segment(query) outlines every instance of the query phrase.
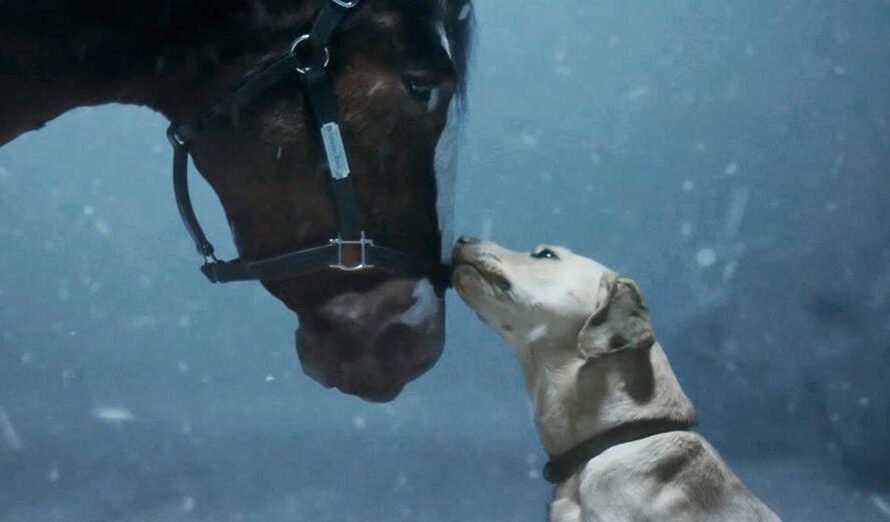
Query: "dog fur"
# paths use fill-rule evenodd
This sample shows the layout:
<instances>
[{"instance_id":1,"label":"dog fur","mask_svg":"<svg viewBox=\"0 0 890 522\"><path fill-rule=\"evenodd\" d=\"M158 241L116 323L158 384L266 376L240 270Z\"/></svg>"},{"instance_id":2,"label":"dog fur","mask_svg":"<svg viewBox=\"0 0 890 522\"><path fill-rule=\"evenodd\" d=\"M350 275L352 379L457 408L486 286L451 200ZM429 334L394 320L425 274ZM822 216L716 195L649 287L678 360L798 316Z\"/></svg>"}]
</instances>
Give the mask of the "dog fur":
<instances>
[{"instance_id":1,"label":"dog fur","mask_svg":"<svg viewBox=\"0 0 890 522\"><path fill-rule=\"evenodd\" d=\"M530 253L514 252L491 242L462 238L453 250L454 287L467 304L511 345L522 367L540 437L549 456L556 457L594 436L635 421L659 420L694 423L694 409L678 383L662 347L656 342L638 285L594 261L557 246L539 247ZM695 521L776 521L781 520L747 489L700 434L690 431L672 431L616 445L588 461L572 477L556 486L550 509L550 522Z\"/></svg>"}]
</instances>

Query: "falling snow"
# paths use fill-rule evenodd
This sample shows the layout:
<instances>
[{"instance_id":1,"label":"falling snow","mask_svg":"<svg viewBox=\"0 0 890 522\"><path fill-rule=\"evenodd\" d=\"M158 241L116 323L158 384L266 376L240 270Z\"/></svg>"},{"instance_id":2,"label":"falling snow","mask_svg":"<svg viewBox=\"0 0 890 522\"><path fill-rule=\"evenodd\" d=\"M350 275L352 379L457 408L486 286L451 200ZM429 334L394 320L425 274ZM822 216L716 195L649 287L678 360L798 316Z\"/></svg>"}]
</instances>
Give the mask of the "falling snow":
<instances>
[{"instance_id":1,"label":"falling snow","mask_svg":"<svg viewBox=\"0 0 890 522\"><path fill-rule=\"evenodd\" d=\"M749 196L749 191L745 188L735 188L732 193L730 205L727 214L725 229L727 237L731 239L737 236L748 206Z\"/></svg>"},{"instance_id":2,"label":"falling snow","mask_svg":"<svg viewBox=\"0 0 890 522\"><path fill-rule=\"evenodd\" d=\"M713 266L716 262L717 256L714 250L710 248L703 248L698 251L696 257L696 261L698 265L704 268L709 268Z\"/></svg>"},{"instance_id":3,"label":"falling snow","mask_svg":"<svg viewBox=\"0 0 890 522\"><path fill-rule=\"evenodd\" d=\"M8 414L4 408L0 406L0 431L9 449L14 452L20 451L23 449L23 445L19 436Z\"/></svg>"},{"instance_id":4,"label":"falling snow","mask_svg":"<svg viewBox=\"0 0 890 522\"><path fill-rule=\"evenodd\" d=\"M95 407L92 412L93 417L102 422L109 424L122 424L131 422L136 420L136 418L130 410L122 407Z\"/></svg>"},{"instance_id":5,"label":"falling snow","mask_svg":"<svg viewBox=\"0 0 890 522\"><path fill-rule=\"evenodd\" d=\"M95 229L100 235L105 236L109 236L111 233L111 228L107 223L102 220L96 220L93 224Z\"/></svg>"},{"instance_id":6,"label":"falling snow","mask_svg":"<svg viewBox=\"0 0 890 522\"><path fill-rule=\"evenodd\" d=\"M530 134L522 134L520 137L521 141L525 146L530 147L535 147L538 143L538 139L536 135Z\"/></svg>"},{"instance_id":7,"label":"falling snow","mask_svg":"<svg viewBox=\"0 0 890 522\"><path fill-rule=\"evenodd\" d=\"M736 174L738 172L739 168L737 163L731 163L726 166L724 170L724 174L727 176L732 176Z\"/></svg>"},{"instance_id":8,"label":"falling snow","mask_svg":"<svg viewBox=\"0 0 890 522\"><path fill-rule=\"evenodd\" d=\"M647 85L642 85L635 87L629 91L627 96L630 101L636 101L647 96L650 91L650 87Z\"/></svg>"},{"instance_id":9,"label":"falling snow","mask_svg":"<svg viewBox=\"0 0 890 522\"><path fill-rule=\"evenodd\" d=\"M481 233L481 239L489 240L493 238L494 230L494 217L491 215L487 215L482 218Z\"/></svg>"},{"instance_id":10,"label":"falling snow","mask_svg":"<svg viewBox=\"0 0 890 522\"><path fill-rule=\"evenodd\" d=\"M888 519L890 519L890 503L881 496L874 493L870 498L872 502L877 509L882 515Z\"/></svg>"},{"instance_id":11,"label":"falling snow","mask_svg":"<svg viewBox=\"0 0 890 522\"><path fill-rule=\"evenodd\" d=\"M890 28L881 2L733 2L627 2L588 3L477 1L474 9L459 1L450 11L460 19L478 18L465 107L451 106L447 137L437 145L437 209L446 259L453 235L476 235L526 252L538 243L564 244L639 281L658 334L712 442L750 486L789 521L890 521L887 435L890 290L888 151L890 103L880 72L890 70ZM11 520L350 520L542 520L552 488L539 477L546 456L528 411L524 377L503 342L448 292L446 347L438 362L387 405L365 403L319 385L301 368L295 315L258 284L208 286L173 202L165 118L142 106L107 105L72 111L0 147L0 515ZM353 51L337 48L332 71L352 71L341 108L354 120L355 110L375 109L371 127L402 124L400 77L384 68L367 75L351 68ZM266 160L296 169L301 154L292 135L247 124L265 109L287 118L299 96L296 82L232 119L244 150L261 138ZM161 48L142 69L159 77L182 68L206 71L236 51L201 44L208 33L197 31L190 56ZM213 189L195 172L191 191L199 216L226 259L237 257L229 223ZM375 137L349 135L348 149L370 141L383 170L378 183L398 182L386 156L400 150ZM418 288L402 321L417 323L435 305L426 286ZM277 27L271 7L252 1L245 23ZM406 207L404 219L386 225L398 237L420 219ZM410 112L443 109L440 91ZM356 167L355 182L367 188L377 184ZM272 58L280 52L256 41L254 51ZM268 176L249 169L242 173L259 186ZM297 236L314 225L300 221L289 232ZM100 32L86 31L84 41L105 42ZM522 333L539 341L547 326ZM184 2L167 2L178 17Z\"/></svg>"}]
</instances>

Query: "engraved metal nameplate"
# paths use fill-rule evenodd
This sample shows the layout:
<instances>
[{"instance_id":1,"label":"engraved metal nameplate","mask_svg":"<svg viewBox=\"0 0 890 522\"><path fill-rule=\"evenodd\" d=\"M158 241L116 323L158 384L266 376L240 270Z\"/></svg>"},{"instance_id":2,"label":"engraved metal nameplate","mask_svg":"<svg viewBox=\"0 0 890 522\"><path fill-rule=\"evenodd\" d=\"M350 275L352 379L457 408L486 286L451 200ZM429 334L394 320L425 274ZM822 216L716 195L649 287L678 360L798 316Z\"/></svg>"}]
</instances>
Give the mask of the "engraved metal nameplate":
<instances>
[{"instance_id":1,"label":"engraved metal nameplate","mask_svg":"<svg viewBox=\"0 0 890 522\"><path fill-rule=\"evenodd\" d=\"M346 179L350 173L350 169L340 129L337 123L331 122L321 126L321 135L330 170L331 176L336 180Z\"/></svg>"}]
</instances>

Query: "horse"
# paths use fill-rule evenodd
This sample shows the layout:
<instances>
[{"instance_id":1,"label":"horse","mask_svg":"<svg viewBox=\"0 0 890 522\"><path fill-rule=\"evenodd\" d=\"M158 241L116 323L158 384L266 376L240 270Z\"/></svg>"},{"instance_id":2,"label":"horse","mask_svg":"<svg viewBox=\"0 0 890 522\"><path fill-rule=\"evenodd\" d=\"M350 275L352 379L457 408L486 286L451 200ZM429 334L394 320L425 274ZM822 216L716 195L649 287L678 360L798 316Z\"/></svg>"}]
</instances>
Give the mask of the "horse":
<instances>
[{"instance_id":1,"label":"horse","mask_svg":"<svg viewBox=\"0 0 890 522\"><path fill-rule=\"evenodd\" d=\"M115 103L144 106L177 123L197 118L203 108L258 75L283 52L298 52L296 38L316 31L323 10L349 10L323 50L310 50L313 57L323 52L337 106L338 139L349 162L356 217L364 233L378 244L411 256L431 266L442 261L443 221L436 169L447 128L464 105L467 64L473 23L470 0L99 0L0 0L0 146L75 107ZM216 194L225 213L238 254L242 260L263 260L329 243L338 235L338 204L330 198L333 170L327 135L320 136L314 123L312 98L296 73L288 74L232 114L226 122L209 127L190 141L188 149L197 169ZM324 386L371 401L389 401L436 363L444 347L444 288L431 273L403 273L361 263L345 267L321 266L316 270L277 277L257 277L264 287L297 315L296 350L304 372Z\"/></svg>"}]
</instances>

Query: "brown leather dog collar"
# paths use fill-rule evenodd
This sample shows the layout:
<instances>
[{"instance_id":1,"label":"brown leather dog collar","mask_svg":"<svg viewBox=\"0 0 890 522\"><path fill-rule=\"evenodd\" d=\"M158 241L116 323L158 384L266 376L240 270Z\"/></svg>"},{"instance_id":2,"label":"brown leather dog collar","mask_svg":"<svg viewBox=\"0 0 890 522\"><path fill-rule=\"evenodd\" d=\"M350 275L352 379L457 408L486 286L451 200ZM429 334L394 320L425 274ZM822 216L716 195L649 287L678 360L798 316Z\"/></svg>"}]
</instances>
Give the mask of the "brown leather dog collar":
<instances>
[{"instance_id":1,"label":"brown leather dog collar","mask_svg":"<svg viewBox=\"0 0 890 522\"><path fill-rule=\"evenodd\" d=\"M626 443L644 439L655 435L677 431L687 431L695 424L692 422L661 419L642 420L620 425L590 438L557 457L552 457L543 470L543 478L553 484L559 484L567 480L589 461L615 446Z\"/></svg>"}]
</instances>

